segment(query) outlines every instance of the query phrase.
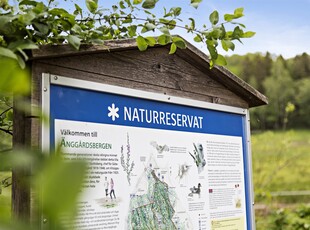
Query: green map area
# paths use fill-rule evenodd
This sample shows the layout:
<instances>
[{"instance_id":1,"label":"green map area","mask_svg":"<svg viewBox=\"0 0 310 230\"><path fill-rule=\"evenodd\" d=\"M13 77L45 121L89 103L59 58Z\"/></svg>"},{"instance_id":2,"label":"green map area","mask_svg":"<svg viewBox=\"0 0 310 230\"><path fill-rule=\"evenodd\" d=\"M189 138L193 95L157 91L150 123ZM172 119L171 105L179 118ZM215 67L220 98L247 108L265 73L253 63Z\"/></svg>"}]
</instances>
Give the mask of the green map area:
<instances>
[{"instance_id":1,"label":"green map area","mask_svg":"<svg viewBox=\"0 0 310 230\"><path fill-rule=\"evenodd\" d=\"M147 193L142 195L132 195L130 202L130 211L128 220L129 224L129 229L178 229L173 219L174 213L175 215L174 205L176 197L173 190L169 189L168 184L160 180L156 175L153 169L146 169L146 173L148 186L147 189Z\"/></svg>"}]
</instances>

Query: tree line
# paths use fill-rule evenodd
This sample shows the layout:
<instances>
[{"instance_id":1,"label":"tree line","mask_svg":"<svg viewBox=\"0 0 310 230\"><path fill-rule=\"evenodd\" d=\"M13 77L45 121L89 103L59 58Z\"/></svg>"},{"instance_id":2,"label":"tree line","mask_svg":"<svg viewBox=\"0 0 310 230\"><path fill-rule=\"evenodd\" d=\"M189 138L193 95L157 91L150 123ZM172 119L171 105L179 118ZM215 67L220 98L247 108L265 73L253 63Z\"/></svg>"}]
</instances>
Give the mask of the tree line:
<instances>
[{"instance_id":1,"label":"tree line","mask_svg":"<svg viewBox=\"0 0 310 230\"><path fill-rule=\"evenodd\" d=\"M267 96L269 100L269 105L251 109L251 125L252 129L260 130L273 129L304 128L310 128L310 122L309 118L310 110L310 57L306 52L293 58L285 59L281 56L274 56L268 52L264 54L259 53L249 54L243 56L235 55L227 57L228 63L228 69Z\"/></svg>"}]
</instances>

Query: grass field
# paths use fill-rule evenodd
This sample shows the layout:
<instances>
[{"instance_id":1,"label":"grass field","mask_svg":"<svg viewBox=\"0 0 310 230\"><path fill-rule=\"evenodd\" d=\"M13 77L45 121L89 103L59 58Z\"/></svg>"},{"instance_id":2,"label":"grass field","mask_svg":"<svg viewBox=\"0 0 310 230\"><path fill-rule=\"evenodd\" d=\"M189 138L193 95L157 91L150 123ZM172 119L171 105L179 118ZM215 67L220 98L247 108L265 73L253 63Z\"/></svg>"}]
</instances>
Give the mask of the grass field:
<instances>
[{"instance_id":1,"label":"grass field","mask_svg":"<svg viewBox=\"0 0 310 230\"><path fill-rule=\"evenodd\" d=\"M262 210L256 210L256 224L257 230L274 229L284 230L310 229L310 195L300 196L271 196L272 192L291 191L310 191L310 130L292 130L283 132L279 131L277 132L271 131L260 133L252 134L253 177L256 205L266 207Z\"/></svg>"},{"instance_id":2,"label":"grass field","mask_svg":"<svg viewBox=\"0 0 310 230\"><path fill-rule=\"evenodd\" d=\"M253 168L253 173L254 185L257 196L258 197L264 193L267 194L271 192L286 191L291 191L310 190L310 169L309 165L310 161L310 131L303 130L299 131L293 130L292 131L280 132L272 132L270 131L252 135L252 146Z\"/></svg>"}]
</instances>

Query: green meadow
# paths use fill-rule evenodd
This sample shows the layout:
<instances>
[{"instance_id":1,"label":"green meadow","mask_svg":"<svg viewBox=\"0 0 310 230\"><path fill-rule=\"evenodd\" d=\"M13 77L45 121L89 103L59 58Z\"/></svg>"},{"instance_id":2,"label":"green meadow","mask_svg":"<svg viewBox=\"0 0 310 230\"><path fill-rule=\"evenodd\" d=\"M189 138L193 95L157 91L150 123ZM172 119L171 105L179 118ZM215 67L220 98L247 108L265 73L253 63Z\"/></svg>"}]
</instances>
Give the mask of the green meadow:
<instances>
[{"instance_id":1,"label":"green meadow","mask_svg":"<svg viewBox=\"0 0 310 230\"><path fill-rule=\"evenodd\" d=\"M292 130L288 131L270 131L252 134L252 147L253 169L253 175L256 207L256 222L257 230L273 229L284 230L310 229L310 134L310 130ZM301 195L306 193L308 195Z\"/></svg>"},{"instance_id":2,"label":"green meadow","mask_svg":"<svg viewBox=\"0 0 310 230\"><path fill-rule=\"evenodd\" d=\"M264 201L264 194L268 199L268 194L272 192L310 190L310 166L309 168L310 160L310 130L292 130L290 131L270 131L254 134L253 133L251 138L252 144L253 174L254 185L257 201ZM281 200L286 203L291 202L290 198Z\"/></svg>"}]
</instances>

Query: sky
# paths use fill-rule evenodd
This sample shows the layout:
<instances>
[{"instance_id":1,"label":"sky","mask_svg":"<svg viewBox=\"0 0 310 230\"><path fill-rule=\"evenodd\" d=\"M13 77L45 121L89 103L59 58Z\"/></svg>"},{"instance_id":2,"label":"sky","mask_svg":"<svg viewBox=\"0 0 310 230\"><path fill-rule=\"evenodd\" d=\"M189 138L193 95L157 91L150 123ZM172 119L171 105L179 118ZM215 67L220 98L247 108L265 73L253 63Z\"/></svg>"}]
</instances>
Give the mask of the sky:
<instances>
[{"instance_id":1,"label":"sky","mask_svg":"<svg viewBox=\"0 0 310 230\"><path fill-rule=\"evenodd\" d=\"M226 13L232 13L236 8L243 7L244 9L244 17L240 19L240 22L246 25L246 30L257 32L255 36L249 39L244 39L242 45L237 41L235 51L228 54L238 54L242 55L248 53L252 53L259 52L264 53L269 52L276 55L281 55L285 58L290 58L303 53L304 52L310 54L310 22L309 18L310 12L310 0L226 0L204 0L199 7L196 13L189 7L184 12L184 13L198 17L202 20L208 20L208 16L213 10L217 10L221 16ZM204 51L205 47L197 46ZM223 54L227 54L225 51L222 51ZM179 1L173 1L177 3Z\"/></svg>"},{"instance_id":2,"label":"sky","mask_svg":"<svg viewBox=\"0 0 310 230\"><path fill-rule=\"evenodd\" d=\"M243 45L236 41L236 46L235 51L231 52L219 51L224 55L254 53L258 52L263 53L269 52L275 55L281 55L285 58L290 58L305 52L310 54L310 22L309 18L310 12L310 0L203 0L197 10L190 6L190 0L159 0L157 9L162 10L163 5L167 8L174 6L178 6L182 7L182 14L186 22L189 17L197 18L196 23L201 25L209 22L209 14L214 10L218 11L222 20L225 13L233 13L236 8L243 7L245 16L240 19L239 22L245 24L247 30L256 32L255 36L249 39L243 39ZM193 41L191 36L187 34L184 30L177 30L172 33L180 35L203 51L207 53L206 46L197 44ZM117 1L115 0L98 0L100 6L106 7ZM81 5L85 5L85 0L77 0L76 2Z\"/></svg>"}]
</instances>

